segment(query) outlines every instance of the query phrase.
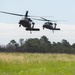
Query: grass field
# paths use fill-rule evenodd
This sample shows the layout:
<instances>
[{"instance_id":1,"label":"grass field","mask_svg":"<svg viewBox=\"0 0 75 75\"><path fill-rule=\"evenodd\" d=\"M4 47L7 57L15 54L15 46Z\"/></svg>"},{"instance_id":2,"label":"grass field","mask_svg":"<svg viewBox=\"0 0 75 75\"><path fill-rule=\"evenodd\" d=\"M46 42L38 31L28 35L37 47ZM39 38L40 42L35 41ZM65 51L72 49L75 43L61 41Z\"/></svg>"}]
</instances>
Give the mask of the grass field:
<instances>
[{"instance_id":1,"label":"grass field","mask_svg":"<svg viewBox=\"0 0 75 75\"><path fill-rule=\"evenodd\" d=\"M46 54L32 53L0 53L0 75L75 75L75 55L63 54Z\"/></svg>"}]
</instances>

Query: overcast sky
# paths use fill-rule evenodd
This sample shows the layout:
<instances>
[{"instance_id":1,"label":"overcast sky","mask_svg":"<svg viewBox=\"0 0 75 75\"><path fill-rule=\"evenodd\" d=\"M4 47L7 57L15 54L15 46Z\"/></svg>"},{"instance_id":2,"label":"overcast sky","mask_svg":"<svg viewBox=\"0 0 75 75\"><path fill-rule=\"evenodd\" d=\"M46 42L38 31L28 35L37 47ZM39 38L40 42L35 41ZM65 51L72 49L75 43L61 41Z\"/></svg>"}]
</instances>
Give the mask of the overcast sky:
<instances>
[{"instance_id":1,"label":"overcast sky","mask_svg":"<svg viewBox=\"0 0 75 75\"><path fill-rule=\"evenodd\" d=\"M58 26L56 26L61 28L61 31L55 31L55 33L52 33L52 31L45 29L46 30L42 30L42 26L44 22L33 21L36 22L36 27L37 27L41 28L40 32L32 32L32 34L30 34L30 32L25 31L25 29L23 27L19 28L18 24L19 20L23 17L14 16L1 13L0 14L0 44L7 44L10 40L14 39L18 42L20 38L28 39L29 38L37 38L37 37L39 38L44 35L48 37L51 42L56 41L54 42L58 42L59 40L59 42L63 39L64 39L68 40L71 44L74 43L75 43L75 9L74 11L75 7L75 0L0 0L0 10L3 11L12 12L14 13L25 14L26 10L30 11L29 12L29 15L34 16L52 16L54 16L49 18L49 17L48 18L48 19L59 20L67 20L66 22L64 21L59 22L61 21L56 22L58 23Z\"/></svg>"}]
</instances>

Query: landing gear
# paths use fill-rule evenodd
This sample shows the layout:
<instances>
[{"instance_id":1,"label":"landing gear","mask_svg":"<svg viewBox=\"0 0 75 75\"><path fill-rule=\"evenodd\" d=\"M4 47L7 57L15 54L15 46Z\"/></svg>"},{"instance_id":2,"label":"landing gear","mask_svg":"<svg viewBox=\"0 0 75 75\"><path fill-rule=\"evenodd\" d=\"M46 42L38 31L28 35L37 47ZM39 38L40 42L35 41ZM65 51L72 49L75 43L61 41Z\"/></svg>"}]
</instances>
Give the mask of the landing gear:
<instances>
[{"instance_id":1,"label":"landing gear","mask_svg":"<svg viewBox=\"0 0 75 75\"><path fill-rule=\"evenodd\" d=\"M54 30L56 28L57 24L55 22L54 25Z\"/></svg>"},{"instance_id":2,"label":"landing gear","mask_svg":"<svg viewBox=\"0 0 75 75\"><path fill-rule=\"evenodd\" d=\"M35 23L33 21L32 24L32 28L34 28Z\"/></svg>"}]
</instances>

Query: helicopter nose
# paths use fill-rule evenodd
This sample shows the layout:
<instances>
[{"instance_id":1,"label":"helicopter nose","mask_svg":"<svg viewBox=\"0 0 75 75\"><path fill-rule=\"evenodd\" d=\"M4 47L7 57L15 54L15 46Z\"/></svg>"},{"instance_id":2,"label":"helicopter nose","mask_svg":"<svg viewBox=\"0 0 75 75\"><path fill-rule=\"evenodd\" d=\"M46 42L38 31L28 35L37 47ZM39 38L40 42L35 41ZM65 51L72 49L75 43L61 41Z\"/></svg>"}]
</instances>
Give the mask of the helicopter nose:
<instances>
[{"instance_id":1,"label":"helicopter nose","mask_svg":"<svg viewBox=\"0 0 75 75\"><path fill-rule=\"evenodd\" d=\"M20 24L21 24L21 21L17 22Z\"/></svg>"},{"instance_id":2,"label":"helicopter nose","mask_svg":"<svg viewBox=\"0 0 75 75\"><path fill-rule=\"evenodd\" d=\"M44 27L46 27L46 25L41 26Z\"/></svg>"},{"instance_id":3,"label":"helicopter nose","mask_svg":"<svg viewBox=\"0 0 75 75\"><path fill-rule=\"evenodd\" d=\"M41 26L44 27L44 26L45 25Z\"/></svg>"},{"instance_id":4,"label":"helicopter nose","mask_svg":"<svg viewBox=\"0 0 75 75\"><path fill-rule=\"evenodd\" d=\"M44 30L45 26L45 25L42 26Z\"/></svg>"}]
</instances>

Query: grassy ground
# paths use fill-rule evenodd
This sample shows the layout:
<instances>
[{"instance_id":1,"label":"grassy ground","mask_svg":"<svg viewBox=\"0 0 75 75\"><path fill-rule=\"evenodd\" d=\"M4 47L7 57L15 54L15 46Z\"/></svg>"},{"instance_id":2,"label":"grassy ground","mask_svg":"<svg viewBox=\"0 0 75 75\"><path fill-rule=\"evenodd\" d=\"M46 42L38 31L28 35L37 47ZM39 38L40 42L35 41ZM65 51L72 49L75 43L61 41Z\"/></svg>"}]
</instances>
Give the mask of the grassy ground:
<instances>
[{"instance_id":1,"label":"grassy ground","mask_svg":"<svg viewBox=\"0 0 75 75\"><path fill-rule=\"evenodd\" d=\"M0 53L0 75L75 75L75 55L63 54L46 54L32 53Z\"/></svg>"}]
</instances>

